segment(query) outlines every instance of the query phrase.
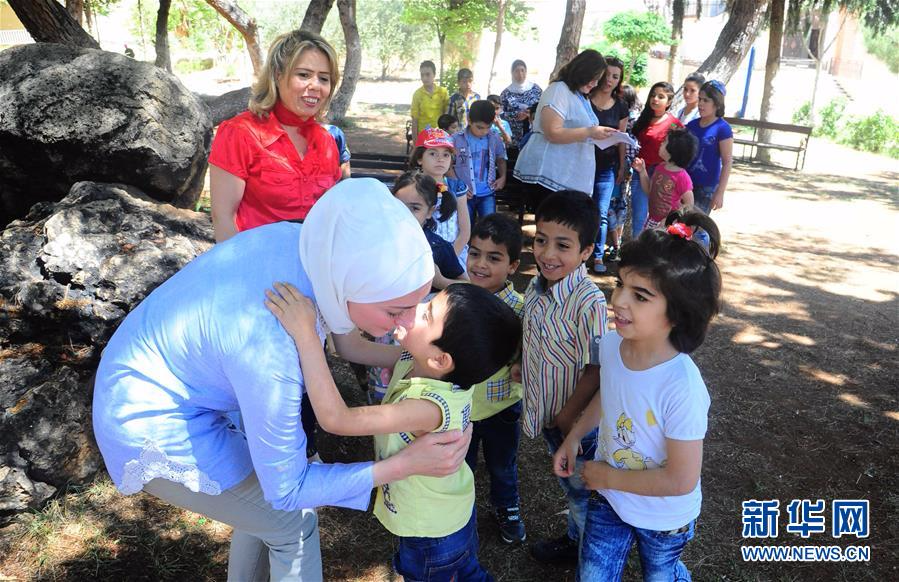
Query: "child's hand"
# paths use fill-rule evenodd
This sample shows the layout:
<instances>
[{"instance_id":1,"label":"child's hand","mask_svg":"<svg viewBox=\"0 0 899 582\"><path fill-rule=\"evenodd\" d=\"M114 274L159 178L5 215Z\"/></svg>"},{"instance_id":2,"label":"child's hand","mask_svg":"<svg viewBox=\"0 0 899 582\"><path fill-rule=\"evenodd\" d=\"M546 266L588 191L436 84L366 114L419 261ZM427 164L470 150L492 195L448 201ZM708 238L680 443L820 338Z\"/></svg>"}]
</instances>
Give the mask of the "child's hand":
<instances>
[{"instance_id":1,"label":"child's hand","mask_svg":"<svg viewBox=\"0 0 899 582\"><path fill-rule=\"evenodd\" d=\"M629 176L629 168L624 163L617 174L616 184L622 184L626 182Z\"/></svg>"},{"instance_id":2,"label":"child's hand","mask_svg":"<svg viewBox=\"0 0 899 582\"><path fill-rule=\"evenodd\" d=\"M575 440L568 439L564 441L553 457L553 471L559 477L566 478L571 476L574 472L577 454L580 452L580 443Z\"/></svg>"},{"instance_id":3,"label":"child's hand","mask_svg":"<svg viewBox=\"0 0 899 582\"><path fill-rule=\"evenodd\" d=\"M510 368L510 377L513 382L520 383L522 382L521 366L521 362L515 362Z\"/></svg>"},{"instance_id":4,"label":"child's hand","mask_svg":"<svg viewBox=\"0 0 899 582\"><path fill-rule=\"evenodd\" d=\"M603 461L586 461L581 474L585 489L591 490L604 489L608 489L608 477L614 469Z\"/></svg>"},{"instance_id":5,"label":"child's hand","mask_svg":"<svg viewBox=\"0 0 899 582\"><path fill-rule=\"evenodd\" d=\"M645 172L646 168L644 160L641 158L635 158L632 164L632 168L636 171L640 173Z\"/></svg>"},{"instance_id":6,"label":"child's hand","mask_svg":"<svg viewBox=\"0 0 899 582\"><path fill-rule=\"evenodd\" d=\"M295 341L312 336L318 341L318 336L315 328L317 316L315 305L311 300L303 295L290 283L274 283L275 291L266 290L266 299L265 304Z\"/></svg>"},{"instance_id":7,"label":"child's hand","mask_svg":"<svg viewBox=\"0 0 899 582\"><path fill-rule=\"evenodd\" d=\"M472 191L470 189L467 193L467 199L473 199L474 195Z\"/></svg>"},{"instance_id":8,"label":"child's hand","mask_svg":"<svg viewBox=\"0 0 899 582\"><path fill-rule=\"evenodd\" d=\"M490 183L490 187L493 191L497 191L501 190L505 187L506 183L506 176L502 176L497 178L494 182Z\"/></svg>"}]
</instances>

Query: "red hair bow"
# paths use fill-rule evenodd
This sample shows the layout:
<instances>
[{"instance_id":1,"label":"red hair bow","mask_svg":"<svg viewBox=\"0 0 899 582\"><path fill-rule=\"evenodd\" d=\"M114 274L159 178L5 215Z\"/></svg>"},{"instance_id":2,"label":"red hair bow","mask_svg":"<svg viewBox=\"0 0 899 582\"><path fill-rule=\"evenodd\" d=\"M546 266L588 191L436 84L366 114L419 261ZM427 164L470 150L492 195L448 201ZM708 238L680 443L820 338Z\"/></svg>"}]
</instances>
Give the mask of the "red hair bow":
<instances>
[{"instance_id":1,"label":"red hair bow","mask_svg":"<svg viewBox=\"0 0 899 582\"><path fill-rule=\"evenodd\" d=\"M668 233L673 235L678 236L686 240L692 240L693 233L693 229L689 226L680 222L676 222L668 226L667 231Z\"/></svg>"},{"instance_id":2,"label":"red hair bow","mask_svg":"<svg viewBox=\"0 0 899 582\"><path fill-rule=\"evenodd\" d=\"M441 194L444 193L448 190L447 186L442 182L438 182L437 185L437 192Z\"/></svg>"}]
</instances>

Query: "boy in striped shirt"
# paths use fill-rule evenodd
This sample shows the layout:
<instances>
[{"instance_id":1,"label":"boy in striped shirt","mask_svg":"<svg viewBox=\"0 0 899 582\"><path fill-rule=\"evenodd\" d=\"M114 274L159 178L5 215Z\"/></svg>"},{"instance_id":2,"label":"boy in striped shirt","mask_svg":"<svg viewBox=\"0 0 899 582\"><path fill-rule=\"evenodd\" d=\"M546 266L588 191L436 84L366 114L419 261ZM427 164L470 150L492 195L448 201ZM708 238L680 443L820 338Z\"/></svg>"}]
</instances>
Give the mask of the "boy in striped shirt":
<instances>
[{"instance_id":1,"label":"boy in striped shirt","mask_svg":"<svg viewBox=\"0 0 899 582\"><path fill-rule=\"evenodd\" d=\"M580 413L599 388L599 368L590 360L591 344L598 343L606 328L606 306L603 294L588 276L584 262L591 254L598 227L598 207L588 195L573 191L561 191L549 195L540 205L535 213L536 230L533 246L534 258L540 274L533 278L525 293L522 369L523 391L523 430L530 438L542 434L552 456L559 447ZM578 466L571 477L559 480L569 504L568 531L558 538L538 542L531 547L533 558L543 562L577 559L580 534L583 529L589 495L580 479L580 465L594 456L596 441L595 431L582 439L582 453L577 458Z\"/></svg>"}]
</instances>

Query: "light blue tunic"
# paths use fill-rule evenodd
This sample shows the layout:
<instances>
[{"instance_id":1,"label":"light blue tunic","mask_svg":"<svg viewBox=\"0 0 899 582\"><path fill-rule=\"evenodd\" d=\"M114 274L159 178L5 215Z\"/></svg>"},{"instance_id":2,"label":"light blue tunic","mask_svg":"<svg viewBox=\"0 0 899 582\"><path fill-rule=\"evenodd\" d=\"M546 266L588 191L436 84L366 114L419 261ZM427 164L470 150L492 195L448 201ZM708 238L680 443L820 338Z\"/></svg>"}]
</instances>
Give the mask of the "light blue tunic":
<instances>
[{"instance_id":1,"label":"light blue tunic","mask_svg":"<svg viewBox=\"0 0 899 582\"><path fill-rule=\"evenodd\" d=\"M255 470L266 499L278 510L291 510L327 505L366 509L372 487L372 463L338 464L306 464L306 438L301 427L300 410L304 388L295 343L264 305L264 291L277 281L290 282L308 297L313 297L312 286L300 263L298 249L301 224L277 223L245 231L201 255L151 293L122 323L105 349L97 372L93 408L94 432L111 478L124 494L136 493L146 481L160 477L185 484L190 490L216 494L235 486ZM247 436L234 429L226 414L240 410Z\"/></svg>"}]
</instances>

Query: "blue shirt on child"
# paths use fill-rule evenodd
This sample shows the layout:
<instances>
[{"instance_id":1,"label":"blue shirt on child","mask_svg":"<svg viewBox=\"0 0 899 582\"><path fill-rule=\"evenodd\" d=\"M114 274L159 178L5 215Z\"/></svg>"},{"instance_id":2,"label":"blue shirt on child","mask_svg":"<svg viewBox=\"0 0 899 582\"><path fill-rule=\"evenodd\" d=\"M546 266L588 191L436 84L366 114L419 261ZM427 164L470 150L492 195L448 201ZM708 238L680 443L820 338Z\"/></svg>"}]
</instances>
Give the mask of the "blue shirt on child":
<instances>
[{"instance_id":1,"label":"blue shirt on child","mask_svg":"<svg viewBox=\"0 0 899 582\"><path fill-rule=\"evenodd\" d=\"M698 139L698 148L697 153L693 161L687 169L694 186L703 186L714 187L719 183L721 168L721 161L719 143L724 140L733 138L732 128L724 119L719 118L707 127L700 126L700 119L695 119L687 124L687 129Z\"/></svg>"}]
</instances>

